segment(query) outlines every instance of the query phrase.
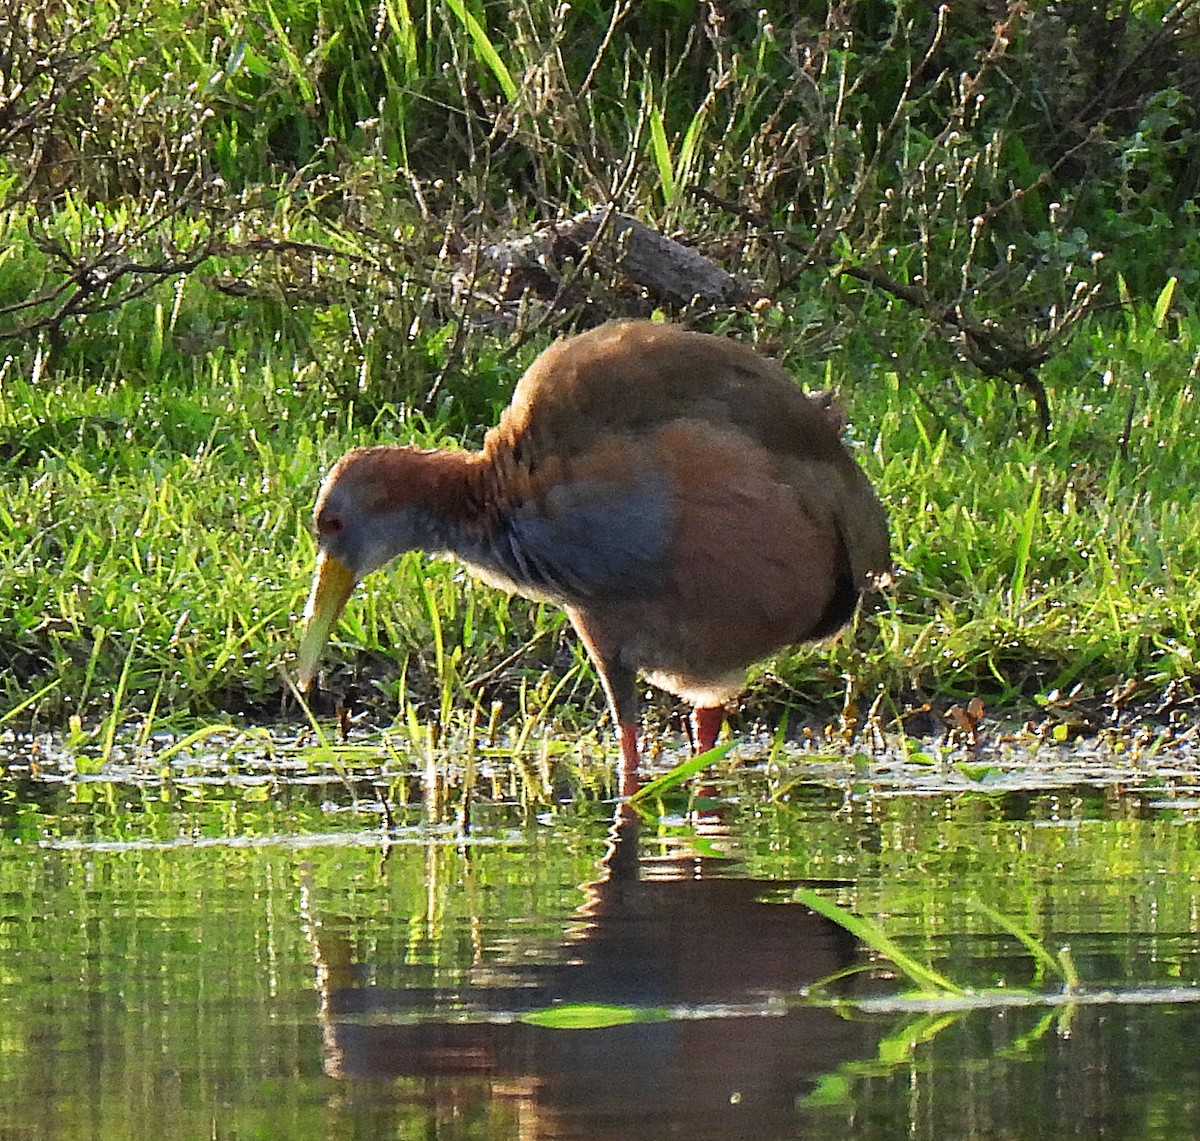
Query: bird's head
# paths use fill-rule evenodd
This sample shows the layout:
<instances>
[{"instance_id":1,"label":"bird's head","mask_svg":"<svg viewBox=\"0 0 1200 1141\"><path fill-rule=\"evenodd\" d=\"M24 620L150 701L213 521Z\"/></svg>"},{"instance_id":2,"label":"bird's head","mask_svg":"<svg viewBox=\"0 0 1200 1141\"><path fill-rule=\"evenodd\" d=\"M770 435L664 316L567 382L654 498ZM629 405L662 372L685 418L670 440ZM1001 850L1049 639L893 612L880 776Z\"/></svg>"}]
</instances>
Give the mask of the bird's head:
<instances>
[{"instance_id":1,"label":"bird's head","mask_svg":"<svg viewBox=\"0 0 1200 1141\"><path fill-rule=\"evenodd\" d=\"M357 582L405 551L436 546L439 518L441 475L450 454L402 447L372 447L352 450L338 461L323 482L314 509L314 526L319 546L316 571L304 614L305 626L298 654L300 688L310 687L323 648Z\"/></svg>"}]
</instances>

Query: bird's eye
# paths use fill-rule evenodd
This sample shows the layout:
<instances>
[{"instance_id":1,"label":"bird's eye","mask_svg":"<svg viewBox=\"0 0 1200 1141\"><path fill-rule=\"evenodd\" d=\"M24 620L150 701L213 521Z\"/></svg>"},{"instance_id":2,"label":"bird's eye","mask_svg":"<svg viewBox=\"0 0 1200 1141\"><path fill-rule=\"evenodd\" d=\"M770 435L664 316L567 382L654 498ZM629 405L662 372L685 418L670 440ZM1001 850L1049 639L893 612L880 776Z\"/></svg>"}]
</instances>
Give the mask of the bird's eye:
<instances>
[{"instance_id":1,"label":"bird's eye","mask_svg":"<svg viewBox=\"0 0 1200 1141\"><path fill-rule=\"evenodd\" d=\"M335 534L343 530L344 524L342 519L337 516L327 516L321 518L318 522L318 532L322 535Z\"/></svg>"}]
</instances>

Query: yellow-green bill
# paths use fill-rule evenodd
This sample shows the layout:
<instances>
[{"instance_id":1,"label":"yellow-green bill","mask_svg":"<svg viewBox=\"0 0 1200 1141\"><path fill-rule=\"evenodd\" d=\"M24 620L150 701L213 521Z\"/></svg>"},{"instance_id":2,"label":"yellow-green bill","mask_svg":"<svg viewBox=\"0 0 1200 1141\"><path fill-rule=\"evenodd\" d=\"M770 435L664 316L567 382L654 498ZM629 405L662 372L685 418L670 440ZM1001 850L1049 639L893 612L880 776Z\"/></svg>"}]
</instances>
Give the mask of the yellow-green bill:
<instances>
[{"instance_id":1,"label":"yellow-green bill","mask_svg":"<svg viewBox=\"0 0 1200 1141\"><path fill-rule=\"evenodd\" d=\"M317 568L309 598L304 612L305 626L298 654L299 682L301 690L308 690L316 673L321 654L331 632L356 584L355 574L340 560L322 551L318 556Z\"/></svg>"}]
</instances>

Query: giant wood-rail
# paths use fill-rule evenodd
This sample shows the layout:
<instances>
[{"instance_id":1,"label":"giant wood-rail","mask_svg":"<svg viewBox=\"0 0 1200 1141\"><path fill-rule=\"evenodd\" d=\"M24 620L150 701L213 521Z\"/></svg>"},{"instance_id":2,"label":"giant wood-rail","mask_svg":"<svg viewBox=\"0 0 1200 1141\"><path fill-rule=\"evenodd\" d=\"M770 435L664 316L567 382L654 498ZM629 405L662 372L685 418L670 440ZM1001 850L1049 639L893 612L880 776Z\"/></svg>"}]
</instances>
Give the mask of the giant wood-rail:
<instances>
[{"instance_id":1,"label":"giant wood-rail","mask_svg":"<svg viewBox=\"0 0 1200 1141\"><path fill-rule=\"evenodd\" d=\"M320 552L299 657L301 685L310 684L325 641L357 582L407 550L450 553L489 584L563 606L598 671L617 727L624 786L636 781L638 762L638 675L692 703L697 748L713 747L728 702L743 688L747 666L791 644L831 636L852 618L862 590L887 577L890 564L886 514L863 473L847 452L829 410L802 393L779 365L730 339L644 321L609 324L555 343L537 358L518 383L509 406L477 452L381 445L351 450L335 464L320 489L314 512Z\"/></svg>"}]
</instances>

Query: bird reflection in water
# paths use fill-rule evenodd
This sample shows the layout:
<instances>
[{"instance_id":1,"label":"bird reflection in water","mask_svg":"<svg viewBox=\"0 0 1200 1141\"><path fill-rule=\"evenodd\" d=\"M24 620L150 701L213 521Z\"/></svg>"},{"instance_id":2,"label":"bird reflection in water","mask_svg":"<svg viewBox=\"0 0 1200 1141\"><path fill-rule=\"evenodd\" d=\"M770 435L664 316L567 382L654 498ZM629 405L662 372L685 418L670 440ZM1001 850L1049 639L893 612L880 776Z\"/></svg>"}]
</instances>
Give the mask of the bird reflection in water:
<instances>
[{"instance_id":1,"label":"bird reflection in water","mask_svg":"<svg viewBox=\"0 0 1200 1141\"><path fill-rule=\"evenodd\" d=\"M820 1078L847 1060L872 1058L881 1029L800 1000L805 987L854 963L857 943L840 928L787 898L794 883L738 877L734 860L686 852L655 858L640 855L638 814L621 805L598 880L583 886L584 900L558 945L524 947L516 962L476 965L459 988L373 987L355 983L369 973L381 978L388 965L333 961L348 946L316 924L326 1071L378 1105L381 1079L408 1079L385 1087L399 1102L424 1101L433 1120L451 1105L483 1113L500 1098L520 1123L513 1136L625 1141L674 1137L766 1140L795 1135L803 1100ZM576 1006L625 1012L626 1022L579 1029L553 1028L524 1020L532 1013Z\"/></svg>"}]
</instances>

